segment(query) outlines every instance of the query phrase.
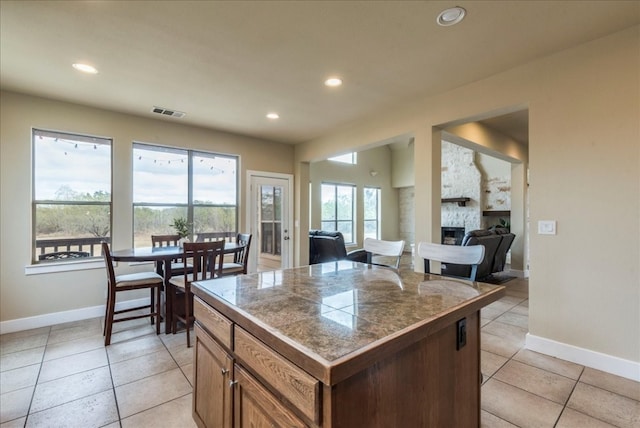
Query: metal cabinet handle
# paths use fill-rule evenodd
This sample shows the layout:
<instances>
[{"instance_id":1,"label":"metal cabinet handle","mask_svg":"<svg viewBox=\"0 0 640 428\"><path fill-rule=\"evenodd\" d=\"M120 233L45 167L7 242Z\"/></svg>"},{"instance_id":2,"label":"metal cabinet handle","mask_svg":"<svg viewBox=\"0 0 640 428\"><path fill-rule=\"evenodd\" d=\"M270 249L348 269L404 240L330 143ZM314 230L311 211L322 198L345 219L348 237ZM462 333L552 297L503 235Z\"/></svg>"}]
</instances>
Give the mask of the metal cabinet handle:
<instances>
[{"instance_id":1,"label":"metal cabinet handle","mask_svg":"<svg viewBox=\"0 0 640 428\"><path fill-rule=\"evenodd\" d=\"M229 370L224 368L221 368L221 372L223 376L227 374L228 372L229 374Z\"/></svg>"},{"instance_id":2,"label":"metal cabinet handle","mask_svg":"<svg viewBox=\"0 0 640 428\"><path fill-rule=\"evenodd\" d=\"M234 385L238 383L237 379L236 381L231 381L229 382L229 386L230 388L234 386Z\"/></svg>"}]
</instances>

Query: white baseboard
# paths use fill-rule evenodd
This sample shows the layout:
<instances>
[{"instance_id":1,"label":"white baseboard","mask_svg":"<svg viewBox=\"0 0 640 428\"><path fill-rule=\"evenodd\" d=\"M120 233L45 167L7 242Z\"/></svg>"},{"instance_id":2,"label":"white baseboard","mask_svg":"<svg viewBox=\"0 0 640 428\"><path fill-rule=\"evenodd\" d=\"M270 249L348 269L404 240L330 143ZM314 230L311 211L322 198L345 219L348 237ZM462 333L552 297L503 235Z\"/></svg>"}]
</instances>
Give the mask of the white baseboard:
<instances>
[{"instance_id":1,"label":"white baseboard","mask_svg":"<svg viewBox=\"0 0 640 428\"><path fill-rule=\"evenodd\" d=\"M43 327L64 323L105 316L105 305L99 305L97 306L82 308L66 311L47 314L0 322L0 334L4 334L9 333ZM132 308L149 304L149 298L141 298L139 299L124 301L116 303L116 310Z\"/></svg>"},{"instance_id":2,"label":"white baseboard","mask_svg":"<svg viewBox=\"0 0 640 428\"><path fill-rule=\"evenodd\" d=\"M640 362L636 362L582 348L533 335L527 333L525 347L530 350L558 358L605 372L640 382Z\"/></svg>"}]
</instances>

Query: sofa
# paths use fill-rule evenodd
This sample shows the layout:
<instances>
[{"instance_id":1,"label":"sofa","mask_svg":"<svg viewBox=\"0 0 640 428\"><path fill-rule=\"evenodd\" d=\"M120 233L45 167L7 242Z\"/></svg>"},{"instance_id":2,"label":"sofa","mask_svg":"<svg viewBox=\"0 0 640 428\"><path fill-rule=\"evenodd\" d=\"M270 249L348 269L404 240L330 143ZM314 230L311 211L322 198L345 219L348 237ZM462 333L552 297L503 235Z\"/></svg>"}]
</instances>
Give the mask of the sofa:
<instances>
[{"instance_id":1,"label":"sofa","mask_svg":"<svg viewBox=\"0 0 640 428\"><path fill-rule=\"evenodd\" d=\"M506 228L498 227L494 227L486 230L475 230L467 232L463 238L461 246L480 245L485 245L485 257L478 267L477 276L477 281L489 281L494 273L503 271L506 263L506 256L516 236ZM441 271L443 275L458 276L464 277L468 275L470 268L469 266L453 264L450 263L442 266Z\"/></svg>"},{"instance_id":2,"label":"sofa","mask_svg":"<svg viewBox=\"0 0 640 428\"><path fill-rule=\"evenodd\" d=\"M309 264L314 264L339 260L346 260L357 261L366 263L367 259L366 253L363 249L359 249L347 252L345 247L344 238L341 232L333 231L309 230Z\"/></svg>"}]
</instances>

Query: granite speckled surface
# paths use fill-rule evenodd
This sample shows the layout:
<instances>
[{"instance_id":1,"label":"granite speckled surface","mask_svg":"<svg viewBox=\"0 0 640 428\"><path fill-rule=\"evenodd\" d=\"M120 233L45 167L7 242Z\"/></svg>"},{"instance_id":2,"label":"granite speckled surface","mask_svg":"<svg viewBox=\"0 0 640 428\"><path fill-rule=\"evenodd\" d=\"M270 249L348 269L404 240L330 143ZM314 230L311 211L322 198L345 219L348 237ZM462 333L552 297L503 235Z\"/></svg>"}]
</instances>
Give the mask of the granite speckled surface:
<instances>
[{"instance_id":1,"label":"granite speckled surface","mask_svg":"<svg viewBox=\"0 0 640 428\"><path fill-rule=\"evenodd\" d=\"M287 338L315 359L329 363L419 323L427 321L494 292L503 287L405 271L398 272L387 268L346 261L339 261L301 267L218 279L194 283L195 293L200 296L207 295L207 301L225 305L245 318L278 336Z\"/></svg>"}]
</instances>

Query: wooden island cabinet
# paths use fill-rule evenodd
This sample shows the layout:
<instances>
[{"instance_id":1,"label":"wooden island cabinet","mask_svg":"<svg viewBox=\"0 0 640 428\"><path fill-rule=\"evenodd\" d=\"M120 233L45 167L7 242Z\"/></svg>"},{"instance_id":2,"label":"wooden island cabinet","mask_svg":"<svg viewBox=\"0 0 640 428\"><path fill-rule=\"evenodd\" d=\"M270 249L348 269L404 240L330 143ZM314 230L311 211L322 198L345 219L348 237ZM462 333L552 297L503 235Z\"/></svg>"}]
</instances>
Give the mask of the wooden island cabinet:
<instances>
[{"instance_id":1,"label":"wooden island cabinet","mask_svg":"<svg viewBox=\"0 0 640 428\"><path fill-rule=\"evenodd\" d=\"M478 427L480 423L480 308L504 296L504 287L412 272L397 271L350 261L339 261L297 268L197 282L193 284L195 325L193 417L199 427L217 428L228 427Z\"/></svg>"}]
</instances>

